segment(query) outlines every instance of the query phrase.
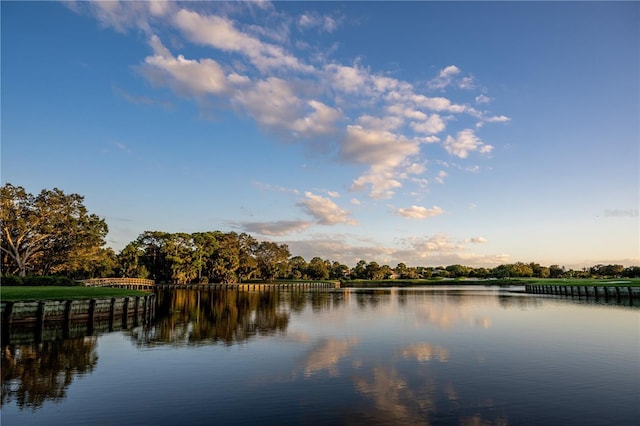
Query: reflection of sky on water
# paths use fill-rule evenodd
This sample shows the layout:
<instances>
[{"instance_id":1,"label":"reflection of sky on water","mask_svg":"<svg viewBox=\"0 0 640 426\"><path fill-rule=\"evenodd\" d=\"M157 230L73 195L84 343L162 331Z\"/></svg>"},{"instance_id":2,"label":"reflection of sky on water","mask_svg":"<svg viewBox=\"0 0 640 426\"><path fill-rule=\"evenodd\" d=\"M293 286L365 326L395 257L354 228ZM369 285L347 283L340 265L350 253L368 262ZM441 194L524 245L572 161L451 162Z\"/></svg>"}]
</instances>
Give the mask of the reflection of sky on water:
<instances>
[{"instance_id":1,"label":"reflection of sky on water","mask_svg":"<svg viewBox=\"0 0 640 426\"><path fill-rule=\"evenodd\" d=\"M553 376L586 388L597 379L586 377L581 367L599 354L574 354L576 346L572 342L588 349L593 327L587 327L576 333L576 322L590 323L589 312L605 309L608 318L596 328L607 328L618 319L628 325L611 333L629 335L629 310L593 305L573 305L570 300L542 299L523 294L513 294L500 290L463 292L459 289L432 291L395 290L347 290L340 305L325 304L322 310L316 308L312 315L300 314L299 321L293 321L287 332L316 336L318 340L305 356L306 373L326 371L330 377L349 377L354 388L373 405L374 418L382 424L421 424L502 425L511 424L503 399L515 399L519 405L527 406L529 398L538 398L551 390L536 384L535 374L542 375L547 382L554 382ZM611 339L613 356L629 353L629 346L617 335ZM524 387L514 394L514 382L521 381ZM442 412L458 413L452 418L442 418ZM563 366L555 367L554 357L561 357ZM522 359L529 359L531 369L526 371ZM576 365L566 365L568 360L574 361Z\"/></svg>"},{"instance_id":2,"label":"reflection of sky on water","mask_svg":"<svg viewBox=\"0 0 640 426\"><path fill-rule=\"evenodd\" d=\"M414 358L419 361L424 362L432 359L436 359L442 362L447 362L449 355L449 351L445 348L432 345L428 343L422 342L403 348L400 352L404 358Z\"/></svg>"},{"instance_id":3,"label":"reflection of sky on water","mask_svg":"<svg viewBox=\"0 0 640 426\"><path fill-rule=\"evenodd\" d=\"M322 335L329 332L334 336L347 337L355 335L369 336L376 340L396 339L413 331L450 331L468 327L486 329L492 326L492 317L496 308L502 306L497 302L496 293L490 292L489 296L485 293L482 297L466 295L458 290L442 290L438 292L426 292L422 290L399 289L373 290L345 289L339 293L340 303L327 303L311 314L305 311L296 313L297 318L288 328L287 333L302 333L306 335Z\"/></svg>"},{"instance_id":4,"label":"reflection of sky on water","mask_svg":"<svg viewBox=\"0 0 640 426\"><path fill-rule=\"evenodd\" d=\"M337 366L339 361L350 355L351 348L359 343L357 338L339 339L328 338L322 340L313 346L309 352L305 357L304 362L304 376L309 377L314 374L322 371L327 370L330 376L335 376L339 373Z\"/></svg>"},{"instance_id":5,"label":"reflection of sky on water","mask_svg":"<svg viewBox=\"0 0 640 426\"><path fill-rule=\"evenodd\" d=\"M153 326L97 336L97 369L70 384L66 398L52 406L46 403L34 414L25 418L10 405L3 407L3 424L67 424L70 415L80 423L103 419L103 424L131 423L131 419L143 419L146 424L257 424L290 424L413 425L417 424L476 425L536 424L621 424L640 415L634 396L640 394L640 376L636 366L640 335L639 309L583 304L555 298L542 298L493 289L375 290L271 294L208 294L195 299L185 292L167 305L169 315Z\"/></svg>"},{"instance_id":6,"label":"reflection of sky on water","mask_svg":"<svg viewBox=\"0 0 640 426\"><path fill-rule=\"evenodd\" d=\"M405 379L399 376L393 368L374 367L370 379L360 376L355 377L354 382L356 389L373 401L375 416L379 422L389 424L412 424L417 425L428 424L423 413L430 408L430 401L417 395L408 385Z\"/></svg>"},{"instance_id":7,"label":"reflection of sky on water","mask_svg":"<svg viewBox=\"0 0 640 426\"><path fill-rule=\"evenodd\" d=\"M326 304L322 310L316 309L310 317L302 313L299 321L293 321L286 334L318 336L327 333L332 335L318 338L303 358L305 380L316 373L325 372L331 377L351 378L353 388L369 401L371 414L365 418L377 424L404 424L408 425L431 424L431 416L440 405L455 406L460 398L453 381L439 376L435 363L448 362L452 352L445 346L424 341L424 335L420 332L425 327L448 331L459 327L490 328L491 318L483 311L477 311L487 305L498 305L493 296L493 302L472 303L474 298L463 298L457 291L451 298L446 294L435 295L395 289L379 291L346 290L340 304ZM463 424L505 424L471 414L458 420ZM487 404L486 399L477 404Z\"/></svg>"}]
</instances>

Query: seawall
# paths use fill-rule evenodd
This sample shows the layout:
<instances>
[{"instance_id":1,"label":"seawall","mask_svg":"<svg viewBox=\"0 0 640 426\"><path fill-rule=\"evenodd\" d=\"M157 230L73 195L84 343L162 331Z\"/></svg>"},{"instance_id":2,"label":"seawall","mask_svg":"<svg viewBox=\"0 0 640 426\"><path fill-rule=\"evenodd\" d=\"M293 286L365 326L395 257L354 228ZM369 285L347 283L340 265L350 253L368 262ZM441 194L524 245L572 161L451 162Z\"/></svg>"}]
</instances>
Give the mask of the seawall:
<instances>
[{"instance_id":1,"label":"seawall","mask_svg":"<svg viewBox=\"0 0 640 426\"><path fill-rule=\"evenodd\" d=\"M626 286L588 286L566 285L541 285L527 284L525 287L525 292L533 294L550 295L556 295L579 298L608 301L613 300L620 302L622 300L629 300L630 304L640 301L640 287Z\"/></svg>"},{"instance_id":2,"label":"seawall","mask_svg":"<svg viewBox=\"0 0 640 426\"><path fill-rule=\"evenodd\" d=\"M82 299L74 300L10 301L0 302L0 309L3 326L31 324L40 324L58 322L66 323L75 322L83 322L91 324L98 320L106 320L113 321L122 320L126 322L129 318L144 321L150 320L155 312L155 294L131 297Z\"/></svg>"}]
</instances>

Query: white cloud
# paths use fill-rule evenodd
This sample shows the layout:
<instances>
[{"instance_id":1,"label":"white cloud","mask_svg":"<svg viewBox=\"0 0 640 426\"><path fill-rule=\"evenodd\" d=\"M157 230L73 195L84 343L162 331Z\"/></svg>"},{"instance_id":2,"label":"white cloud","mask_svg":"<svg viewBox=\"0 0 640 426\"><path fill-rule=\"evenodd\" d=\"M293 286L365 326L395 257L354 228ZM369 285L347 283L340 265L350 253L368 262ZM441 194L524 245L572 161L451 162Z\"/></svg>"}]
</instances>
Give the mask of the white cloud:
<instances>
[{"instance_id":1,"label":"white cloud","mask_svg":"<svg viewBox=\"0 0 640 426\"><path fill-rule=\"evenodd\" d=\"M296 94L296 92L290 84L286 81L276 77L271 77L255 83L249 88L235 94L233 100L241 105L256 121L265 126L286 128L290 126L295 120L304 103Z\"/></svg>"},{"instance_id":2,"label":"white cloud","mask_svg":"<svg viewBox=\"0 0 640 426\"><path fill-rule=\"evenodd\" d=\"M492 151L493 147L490 145L485 144L477 137L472 129L466 129L457 133L456 139L449 135L444 143L445 149L451 154L459 157L460 158L465 158L468 156L469 152L476 151L483 153L488 153Z\"/></svg>"},{"instance_id":3,"label":"white cloud","mask_svg":"<svg viewBox=\"0 0 640 426\"><path fill-rule=\"evenodd\" d=\"M338 110L330 107L316 100L308 100L307 105L312 108L312 112L305 116L294 121L291 126L291 129L304 136L326 135L336 131L335 124L343 117L341 112Z\"/></svg>"},{"instance_id":4,"label":"white cloud","mask_svg":"<svg viewBox=\"0 0 640 426\"><path fill-rule=\"evenodd\" d=\"M410 237L404 240L404 244L408 245L410 249L415 250L418 257L425 258L435 253L462 251L465 247L454 242L452 238L443 234L437 234L432 236Z\"/></svg>"},{"instance_id":5,"label":"white cloud","mask_svg":"<svg viewBox=\"0 0 640 426\"><path fill-rule=\"evenodd\" d=\"M438 76L427 82L427 88L434 90L443 90L448 87L455 84L459 89L470 90L476 88L473 76L466 76L456 79L461 73L460 69L454 65L451 65L446 67L439 72Z\"/></svg>"},{"instance_id":6,"label":"white cloud","mask_svg":"<svg viewBox=\"0 0 640 426\"><path fill-rule=\"evenodd\" d=\"M328 79L331 83L331 88L347 93L361 93L370 90L365 87L369 76L367 71L357 67L345 66L337 64L330 64L325 67Z\"/></svg>"},{"instance_id":7,"label":"white cloud","mask_svg":"<svg viewBox=\"0 0 640 426\"><path fill-rule=\"evenodd\" d=\"M469 243L478 244L487 243L488 241L486 238L477 236L479 237L473 237L465 240L465 242Z\"/></svg>"},{"instance_id":8,"label":"white cloud","mask_svg":"<svg viewBox=\"0 0 640 426\"><path fill-rule=\"evenodd\" d=\"M474 78L470 76L466 76L468 77L464 77L458 81L458 87L461 89L470 90L475 88L475 85Z\"/></svg>"},{"instance_id":9,"label":"white cloud","mask_svg":"<svg viewBox=\"0 0 640 426\"><path fill-rule=\"evenodd\" d=\"M435 134L443 131L446 127L445 123L442 119L438 114L431 114L425 121L419 122L412 122L410 125L413 130L420 133Z\"/></svg>"},{"instance_id":10,"label":"white cloud","mask_svg":"<svg viewBox=\"0 0 640 426\"><path fill-rule=\"evenodd\" d=\"M267 38L278 43L283 45L287 44L289 39L290 33L289 23L282 22L278 24L274 24L270 27L266 27L255 25L248 25L245 29L246 33L257 38L258 37Z\"/></svg>"},{"instance_id":11,"label":"white cloud","mask_svg":"<svg viewBox=\"0 0 640 426\"><path fill-rule=\"evenodd\" d=\"M424 164L414 163L410 163L405 169L405 173L410 174L418 175L423 173L426 171L426 167Z\"/></svg>"},{"instance_id":12,"label":"white cloud","mask_svg":"<svg viewBox=\"0 0 640 426\"><path fill-rule=\"evenodd\" d=\"M438 76L428 82L427 86L432 89L443 89L450 85L453 77L461 72L459 68L454 65L451 65L446 67L439 72Z\"/></svg>"},{"instance_id":13,"label":"white cloud","mask_svg":"<svg viewBox=\"0 0 640 426\"><path fill-rule=\"evenodd\" d=\"M436 181L441 184L444 184L444 178L449 175L448 174L446 171L440 170L442 171L439 171L437 176L435 178Z\"/></svg>"},{"instance_id":14,"label":"white cloud","mask_svg":"<svg viewBox=\"0 0 640 426\"><path fill-rule=\"evenodd\" d=\"M395 130L399 128L404 124L404 120L402 118L393 116L379 117L374 117L366 114L358 117L357 122L358 125L364 128L381 131L391 131Z\"/></svg>"},{"instance_id":15,"label":"white cloud","mask_svg":"<svg viewBox=\"0 0 640 426\"><path fill-rule=\"evenodd\" d=\"M412 182L418 186L421 190L425 190L427 189L429 185L429 181L427 179L421 178L412 178L411 181ZM421 192L412 192L411 195L416 196L422 195L421 194Z\"/></svg>"},{"instance_id":16,"label":"white cloud","mask_svg":"<svg viewBox=\"0 0 640 426\"><path fill-rule=\"evenodd\" d=\"M309 28L317 26L319 21L318 16L320 16L316 13L305 13L300 16L298 20L298 25L304 28Z\"/></svg>"},{"instance_id":17,"label":"white cloud","mask_svg":"<svg viewBox=\"0 0 640 426\"><path fill-rule=\"evenodd\" d=\"M352 198L350 201L351 204L355 205L359 205L361 204L360 200L359 200L356 198Z\"/></svg>"},{"instance_id":18,"label":"white cloud","mask_svg":"<svg viewBox=\"0 0 640 426\"><path fill-rule=\"evenodd\" d=\"M475 97L475 102L479 104L484 104L489 103L494 100L493 99L493 98L488 97L483 94L482 94Z\"/></svg>"},{"instance_id":19,"label":"white cloud","mask_svg":"<svg viewBox=\"0 0 640 426\"><path fill-rule=\"evenodd\" d=\"M173 5L171 2L162 0L149 0L148 3L149 10L152 16L164 16L170 13L173 7Z\"/></svg>"},{"instance_id":20,"label":"white cloud","mask_svg":"<svg viewBox=\"0 0 640 426\"><path fill-rule=\"evenodd\" d=\"M407 118L415 120L428 120L432 117L437 116L438 118L437 114L433 114L431 117L427 116L424 112L412 109L405 109L404 114Z\"/></svg>"},{"instance_id":21,"label":"white cloud","mask_svg":"<svg viewBox=\"0 0 640 426\"><path fill-rule=\"evenodd\" d=\"M327 32L330 33L334 31L339 27L341 23L340 19L328 16L324 16L323 24L322 29Z\"/></svg>"},{"instance_id":22,"label":"white cloud","mask_svg":"<svg viewBox=\"0 0 640 426\"><path fill-rule=\"evenodd\" d=\"M227 76L227 80L232 84L239 87L247 85L251 83L251 79L247 76L245 75L241 75L234 72L232 72Z\"/></svg>"},{"instance_id":23,"label":"white cloud","mask_svg":"<svg viewBox=\"0 0 640 426\"><path fill-rule=\"evenodd\" d=\"M420 141L420 142L429 144L439 142L442 140L439 137L431 135L432 136L422 137L417 139Z\"/></svg>"},{"instance_id":24,"label":"white cloud","mask_svg":"<svg viewBox=\"0 0 640 426\"><path fill-rule=\"evenodd\" d=\"M308 214L314 217L318 224L325 225L333 225L342 223L351 224L355 224L355 221L349 218L349 212L342 209L329 199L309 192L305 192L306 199L298 203L298 206L303 207Z\"/></svg>"},{"instance_id":25,"label":"white cloud","mask_svg":"<svg viewBox=\"0 0 640 426\"><path fill-rule=\"evenodd\" d=\"M334 191L327 191L327 195L328 195L333 198L339 198L340 196L340 194L338 192Z\"/></svg>"},{"instance_id":26,"label":"white cloud","mask_svg":"<svg viewBox=\"0 0 640 426\"><path fill-rule=\"evenodd\" d=\"M451 65L446 67L442 70L441 71L439 75L440 77L444 77L456 75L460 73L460 69L454 65Z\"/></svg>"},{"instance_id":27,"label":"white cloud","mask_svg":"<svg viewBox=\"0 0 640 426\"><path fill-rule=\"evenodd\" d=\"M158 37L153 35L150 42L155 54L146 58L143 72L151 81L157 84L171 87L175 92L185 95L201 96L208 94L219 95L226 92L229 88L229 83L221 66L215 61L211 59L191 60L181 55L176 58L162 44Z\"/></svg>"},{"instance_id":28,"label":"white cloud","mask_svg":"<svg viewBox=\"0 0 640 426\"><path fill-rule=\"evenodd\" d=\"M429 209L422 206L415 206L415 205L408 208L401 208L396 210L397 215L406 217L411 218L422 219L437 216L443 214L444 210L438 206L434 206Z\"/></svg>"},{"instance_id":29,"label":"white cloud","mask_svg":"<svg viewBox=\"0 0 640 426\"><path fill-rule=\"evenodd\" d=\"M467 251L464 245L456 242L450 236L443 234L438 234L429 236L409 237L400 242L408 248L398 250L393 253L394 257L407 260L403 261L408 265L445 265L462 264L468 266L495 266L509 262L509 255L503 254L483 255Z\"/></svg>"},{"instance_id":30,"label":"white cloud","mask_svg":"<svg viewBox=\"0 0 640 426\"><path fill-rule=\"evenodd\" d=\"M360 191L365 189L365 187L370 186L371 190L369 196L374 199L388 199L393 197L395 189L401 187L402 185L399 181L397 175L391 170L375 166L355 180L354 181L351 188L352 191Z\"/></svg>"},{"instance_id":31,"label":"white cloud","mask_svg":"<svg viewBox=\"0 0 640 426\"><path fill-rule=\"evenodd\" d=\"M395 115L399 117L404 117L415 120L425 120L429 117L423 112L402 104L393 104L386 108L389 113Z\"/></svg>"},{"instance_id":32,"label":"white cloud","mask_svg":"<svg viewBox=\"0 0 640 426\"><path fill-rule=\"evenodd\" d=\"M393 90L410 90L413 88L409 83L400 81L396 79L384 76L378 75L371 76L371 81L374 88L377 92L382 93L387 92Z\"/></svg>"},{"instance_id":33,"label":"white cloud","mask_svg":"<svg viewBox=\"0 0 640 426\"><path fill-rule=\"evenodd\" d=\"M281 236L301 231L309 227L313 223L308 221L290 221L282 220L284 221L266 222L251 222L240 224L241 228L246 232L272 236Z\"/></svg>"},{"instance_id":34,"label":"white cloud","mask_svg":"<svg viewBox=\"0 0 640 426\"><path fill-rule=\"evenodd\" d=\"M290 240L284 242L289 246L292 253L297 253L306 259L310 259L316 256L337 261L345 264L349 266L354 266L359 260L364 259L368 261L376 261L381 264L387 263L391 264L394 261L393 254L396 249L379 246L371 241L360 241L360 245L353 244L353 235L335 234L316 234L305 240Z\"/></svg>"},{"instance_id":35,"label":"white cloud","mask_svg":"<svg viewBox=\"0 0 640 426\"><path fill-rule=\"evenodd\" d=\"M279 46L262 42L258 39L237 29L232 21L216 15L203 16L195 12L182 9L174 16L174 23L190 41L214 47L229 52L235 52L246 55L254 66L263 72L273 69L285 68L302 72L313 72L313 67L302 63L295 57L285 52L283 48Z\"/></svg>"},{"instance_id":36,"label":"white cloud","mask_svg":"<svg viewBox=\"0 0 640 426\"><path fill-rule=\"evenodd\" d=\"M311 137L330 134L336 131L335 123L342 118L342 113L316 100L305 101L297 96L297 92L289 82L274 76L267 79L259 81L245 89L236 91L233 98L233 102L239 105L260 124L272 130L293 132L296 136Z\"/></svg>"},{"instance_id":37,"label":"white cloud","mask_svg":"<svg viewBox=\"0 0 640 426\"><path fill-rule=\"evenodd\" d=\"M499 115L501 116L493 116L484 118L484 121L487 122L507 122L511 120L511 118L503 115Z\"/></svg>"},{"instance_id":38,"label":"white cloud","mask_svg":"<svg viewBox=\"0 0 640 426\"><path fill-rule=\"evenodd\" d=\"M162 7L150 2L130 2L108 1L93 1L91 2L78 2L69 6L76 12L80 12L87 11L92 15L105 27L111 27L116 31L120 33L125 33L131 28L139 28L148 33L149 31L148 14L157 15L164 13Z\"/></svg>"},{"instance_id":39,"label":"white cloud","mask_svg":"<svg viewBox=\"0 0 640 426\"><path fill-rule=\"evenodd\" d=\"M487 255L479 254L468 251L464 244L456 243L454 239L444 234L431 235L406 238L399 241L401 247L391 247L379 244L371 240L360 240L354 243L354 235L332 234L315 234L304 240L289 240L285 242L293 253L297 253L307 259L317 256L338 261L349 266L355 266L359 260L372 261L393 266L401 262L409 266L443 266L455 264L463 264L467 266L495 266L509 262L509 254L491 254Z\"/></svg>"},{"instance_id":40,"label":"white cloud","mask_svg":"<svg viewBox=\"0 0 640 426\"><path fill-rule=\"evenodd\" d=\"M280 139L310 141L313 147L323 143L324 152L336 153L337 160L366 166L366 170L353 177L351 190L370 189L370 196L377 199L390 198L409 176L425 172L416 164L427 163L420 144L440 142L449 154L464 158L472 151L488 153L493 147L482 142L471 130L459 125L446 138L434 136L459 123L456 114L466 114L476 118L478 127L487 122L508 122L508 116L477 110L462 100L454 102L445 96L430 97L421 93L425 88L393 77L384 70L371 70L360 57L352 57L349 65L341 63L333 57L338 41L322 51L317 43L304 38L306 29L323 32L327 38L345 21L340 15L327 15L312 11L293 16L269 3L221 3L209 9L192 3L156 2L112 2L83 5L76 8L92 13L102 24L123 32L135 27L149 36L153 51L139 68L152 84L169 88L181 96L189 96L203 107L232 108L240 116L249 116L260 127L274 133ZM452 64L440 70L428 84L430 89L469 88L476 86L473 77ZM188 57L195 44L208 47L200 50L211 56L198 59ZM475 98L476 104L486 104L492 99L482 94ZM162 44L159 35L171 41L171 51ZM297 40L291 40L291 33L296 32ZM444 176L440 175L434 179L441 182ZM475 97L470 95L469 100L472 105Z\"/></svg>"},{"instance_id":41,"label":"white cloud","mask_svg":"<svg viewBox=\"0 0 640 426\"><path fill-rule=\"evenodd\" d=\"M467 111L468 109L465 105L461 105L452 103L449 99L442 97L429 97L422 95L413 95L411 100L417 105L427 108L434 111L440 112L444 111L454 113L461 113Z\"/></svg>"},{"instance_id":42,"label":"white cloud","mask_svg":"<svg viewBox=\"0 0 640 426\"><path fill-rule=\"evenodd\" d=\"M388 168L392 168L397 166L408 157L419 153L419 142L415 140L410 140L403 136L386 131L380 130L367 130L358 125L349 125L347 129L346 135L342 142L339 155L343 160L356 163L373 165Z\"/></svg>"},{"instance_id":43,"label":"white cloud","mask_svg":"<svg viewBox=\"0 0 640 426\"><path fill-rule=\"evenodd\" d=\"M316 28L322 32L332 33L341 25L342 19L340 18L327 15L322 15L313 11L308 11L299 16L297 22L298 26L303 29L309 29Z\"/></svg>"},{"instance_id":44,"label":"white cloud","mask_svg":"<svg viewBox=\"0 0 640 426\"><path fill-rule=\"evenodd\" d=\"M415 139L410 140L403 136L381 130L366 130L361 126L348 126L345 138L342 140L339 155L342 160L357 163L370 165L370 169L354 181L351 189L355 191L363 190L367 186L371 187L370 197L375 198L390 198L394 194L393 190L401 186L399 179L401 173L395 170L401 166L410 167L406 162L408 158L419 153L420 141Z\"/></svg>"}]
</instances>

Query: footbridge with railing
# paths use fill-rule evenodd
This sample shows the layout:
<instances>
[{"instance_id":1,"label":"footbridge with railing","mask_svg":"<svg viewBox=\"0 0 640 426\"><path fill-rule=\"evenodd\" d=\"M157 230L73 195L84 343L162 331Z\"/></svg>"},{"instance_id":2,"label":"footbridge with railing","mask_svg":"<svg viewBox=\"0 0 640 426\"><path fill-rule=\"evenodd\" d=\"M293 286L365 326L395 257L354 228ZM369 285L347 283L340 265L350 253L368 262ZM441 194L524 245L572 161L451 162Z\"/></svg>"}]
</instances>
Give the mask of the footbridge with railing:
<instances>
[{"instance_id":1,"label":"footbridge with railing","mask_svg":"<svg viewBox=\"0 0 640 426\"><path fill-rule=\"evenodd\" d=\"M104 287L121 288L137 290L172 289L212 289L227 290L231 289L240 290L257 290L280 289L323 289L340 288L340 281L304 282L299 282L293 281L289 282L279 281L271 283L240 283L218 284L156 284L154 280L137 278L93 278L81 281L86 287Z\"/></svg>"},{"instance_id":2,"label":"footbridge with railing","mask_svg":"<svg viewBox=\"0 0 640 426\"><path fill-rule=\"evenodd\" d=\"M103 287L120 288L138 290L153 290L155 287L155 280L136 278L93 278L81 281L86 287Z\"/></svg>"}]
</instances>

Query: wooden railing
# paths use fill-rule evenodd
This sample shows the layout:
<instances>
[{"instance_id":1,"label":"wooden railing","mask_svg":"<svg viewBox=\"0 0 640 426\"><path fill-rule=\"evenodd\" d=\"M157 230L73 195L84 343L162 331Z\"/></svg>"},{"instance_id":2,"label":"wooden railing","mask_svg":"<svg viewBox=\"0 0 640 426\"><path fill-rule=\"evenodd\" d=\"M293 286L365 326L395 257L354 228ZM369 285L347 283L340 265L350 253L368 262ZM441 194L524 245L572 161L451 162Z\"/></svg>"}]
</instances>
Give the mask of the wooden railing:
<instances>
[{"instance_id":1,"label":"wooden railing","mask_svg":"<svg viewBox=\"0 0 640 426\"><path fill-rule=\"evenodd\" d=\"M292 289L327 289L340 288L340 281L330 282L289 282L277 281L272 283L233 283L223 284L219 283L213 284L156 284L155 288L164 290L181 289L187 289L202 290L206 289L225 290L269 290Z\"/></svg>"},{"instance_id":2,"label":"wooden railing","mask_svg":"<svg viewBox=\"0 0 640 426\"><path fill-rule=\"evenodd\" d=\"M108 287L132 289L151 289L155 288L155 280L136 278L93 278L81 281L86 287Z\"/></svg>"}]
</instances>

